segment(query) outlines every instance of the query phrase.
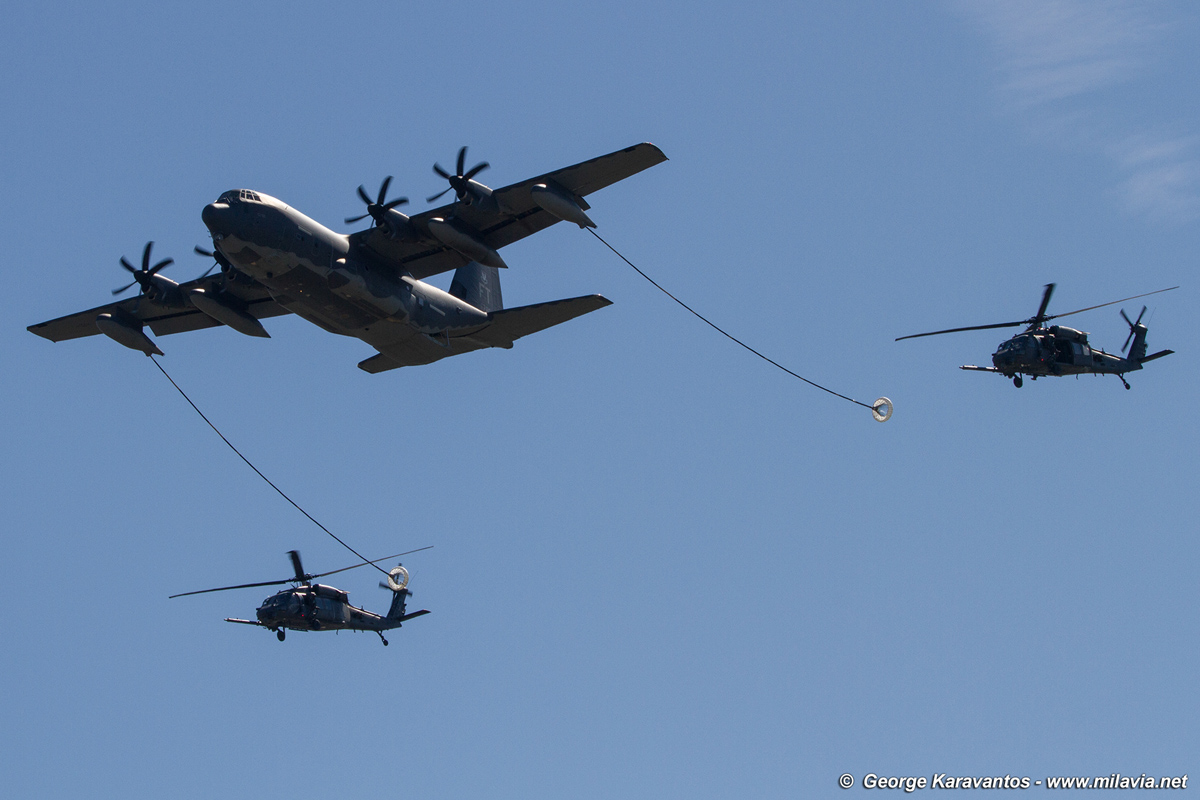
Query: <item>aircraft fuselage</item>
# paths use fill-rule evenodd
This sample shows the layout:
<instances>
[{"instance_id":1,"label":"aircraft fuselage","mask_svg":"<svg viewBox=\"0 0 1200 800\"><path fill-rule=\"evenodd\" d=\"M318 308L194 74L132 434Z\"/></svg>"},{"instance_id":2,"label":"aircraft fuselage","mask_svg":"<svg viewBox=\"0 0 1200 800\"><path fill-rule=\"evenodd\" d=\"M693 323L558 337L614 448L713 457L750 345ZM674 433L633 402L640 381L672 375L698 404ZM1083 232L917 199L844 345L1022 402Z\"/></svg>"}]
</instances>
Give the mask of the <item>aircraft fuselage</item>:
<instances>
[{"instance_id":1,"label":"aircraft fuselage","mask_svg":"<svg viewBox=\"0 0 1200 800\"><path fill-rule=\"evenodd\" d=\"M348 236L335 232L276 199L256 192L238 190L224 193L218 201L205 207L201 217L212 234L215 246L234 268L264 285L280 305L328 331L359 338L385 353L393 342L396 328L379 322L401 322L428 336L467 334L489 324L488 313L406 273L384 268L368 253L355 251Z\"/></svg>"}]
</instances>

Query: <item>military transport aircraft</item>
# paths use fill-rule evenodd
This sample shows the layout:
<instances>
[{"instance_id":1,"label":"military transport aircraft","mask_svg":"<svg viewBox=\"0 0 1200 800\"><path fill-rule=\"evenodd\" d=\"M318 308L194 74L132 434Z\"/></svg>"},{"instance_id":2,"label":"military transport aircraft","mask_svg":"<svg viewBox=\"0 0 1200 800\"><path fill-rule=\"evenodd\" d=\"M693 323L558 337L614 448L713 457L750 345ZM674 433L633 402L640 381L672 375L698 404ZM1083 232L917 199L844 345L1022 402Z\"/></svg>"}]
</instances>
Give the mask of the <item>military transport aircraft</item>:
<instances>
[{"instance_id":1,"label":"military transport aircraft","mask_svg":"<svg viewBox=\"0 0 1200 800\"><path fill-rule=\"evenodd\" d=\"M454 202L409 217L396 209L408 199L386 200L391 177L385 178L375 199L358 187L367 213L346 220L347 225L370 216L373 226L348 236L334 232L271 196L245 189L228 191L203 209L202 218L213 238L214 251L195 250L214 259L222 272L180 284L160 274L170 258L151 265L151 242L145 246L140 270L122 258L120 263L135 279L113 295L139 284L139 296L30 326L27 330L55 342L102 333L127 347L150 355L163 353L144 331L146 325L158 336L223 325L250 336L269 336L259 320L293 312L331 333L358 337L378 352L358 365L369 373L434 362L446 357L489 347L511 348L517 339L611 304L598 294L505 309L502 303L498 269L507 267L497 250L562 220L593 228L584 196L666 160L656 145L643 143L494 190L473 179L489 165L484 161L464 172L466 148L459 150L455 175L434 164L434 171L456 192ZM456 269L448 293L423 281L426 277Z\"/></svg>"}]
</instances>

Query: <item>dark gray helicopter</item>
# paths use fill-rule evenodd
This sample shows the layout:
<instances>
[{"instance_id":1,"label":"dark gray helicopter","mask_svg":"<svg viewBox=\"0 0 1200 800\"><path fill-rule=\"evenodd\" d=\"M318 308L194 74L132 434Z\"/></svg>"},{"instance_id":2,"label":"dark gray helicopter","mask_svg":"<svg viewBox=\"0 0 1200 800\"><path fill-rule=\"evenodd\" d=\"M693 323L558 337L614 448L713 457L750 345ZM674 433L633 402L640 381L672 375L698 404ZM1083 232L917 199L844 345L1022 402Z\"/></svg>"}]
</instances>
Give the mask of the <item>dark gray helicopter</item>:
<instances>
[{"instance_id":1,"label":"dark gray helicopter","mask_svg":"<svg viewBox=\"0 0 1200 800\"><path fill-rule=\"evenodd\" d=\"M304 572L298 551L288 551L295 575L287 579L230 586L171 595L170 598L228 590L287 584L294 584L291 588L279 592L266 599L256 612L257 621L226 617L226 621L263 627L275 631L279 641L285 641L285 629L302 631L339 630L372 631L377 633L384 645L389 645L382 631L398 628L406 621L430 613L427 609L406 614L406 601L411 594L407 588L409 577L407 570L400 564L387 574L387 582L378 585L393 592L392 604L387 614L382 616L351 605L346 592L331 586L310 583L315 579L387 560L430 548L426 547L320 574L309 574Z\"/></svg>"},{"instance_id":2,"label":"dark gray helicopter","mask_svg":"<svg viewBox=\"0 0 1200 800\"><path fill-rule=\"evenodd\" d=\"M1024 326L1026 330L1002 343L992 357L994 367L966 365L960 369L998 373L1012 379L1017 389L1023 385L1022 375L1028 375L1035 381L1038 377L1089 374L1116 374L1127 390L1131 387L1123 377L1125 373L1141 369L1144 363L1174 353L1168 349L1146 356L1146 341L1147 327L1140 322L1146 310L1144 306L1136 321L1131 322L1122 309L1120 313L1131 330L1121 352L1133 344L1126 358L1090 348L1086 332L1060 325L1044 326L1051 320L1179 288L1172 287L1060 314L1049 315L1045 313L1056 285L1046 284L1041 304L1036 315L1027 320L956 328L899 337L895 341L954 332Z\"/></svg>"}]
</instances>

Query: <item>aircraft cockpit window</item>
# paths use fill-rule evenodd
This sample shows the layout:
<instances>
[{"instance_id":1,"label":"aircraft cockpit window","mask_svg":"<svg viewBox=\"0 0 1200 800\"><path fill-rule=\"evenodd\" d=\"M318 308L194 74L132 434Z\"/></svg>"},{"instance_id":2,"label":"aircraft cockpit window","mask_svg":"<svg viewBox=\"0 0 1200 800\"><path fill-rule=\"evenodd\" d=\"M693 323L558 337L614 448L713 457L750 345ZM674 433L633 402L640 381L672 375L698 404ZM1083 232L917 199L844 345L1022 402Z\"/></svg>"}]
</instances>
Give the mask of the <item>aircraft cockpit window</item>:
<instances>
[{"instance_id":1,"label":"aircraft cockpit window","mask_svg":"<svg viewBox=\"0 0 1200 800\"><path fill-rule=\"evenodd\" d=\"M242 201L255 202L262 202L260 196L255 192L247 190L231 190L222 194L218 199L217 203L232 204Z\"/></svg>"}]
</instances>

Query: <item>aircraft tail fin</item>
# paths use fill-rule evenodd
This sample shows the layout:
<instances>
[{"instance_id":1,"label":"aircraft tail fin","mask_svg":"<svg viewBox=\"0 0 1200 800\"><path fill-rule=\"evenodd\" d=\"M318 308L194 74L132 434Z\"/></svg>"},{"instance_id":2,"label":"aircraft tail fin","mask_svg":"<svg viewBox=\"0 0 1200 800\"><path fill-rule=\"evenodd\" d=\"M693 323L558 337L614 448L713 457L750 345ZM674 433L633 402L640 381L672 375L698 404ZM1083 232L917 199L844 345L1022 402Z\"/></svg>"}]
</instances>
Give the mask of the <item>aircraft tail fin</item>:
<instances>
[{"instance_id":1,"label":"aircraft tail fin","mask_svg":"<svg viewBox=\"0 0 1200 800\"><path fill-rule=\"evenodd\" d=\"M485 312L499 311L504 309L498 268L490 267L472 261L456 270L448 293Z\"/></svg>"},{"instance_id":2,"label":"aircraft tail fin","mask_svg":"<svg viewBox=\"0 0 1200 800\"><path fill-rule=\"evenodd\" d=\"M405 588L393 592L393 597L391 605L387 614L387 619L397 619L402 618L405 614L406 600L411 593ZM387 584L380 584L385 586Z\"/></svg>"}]
</instances>

